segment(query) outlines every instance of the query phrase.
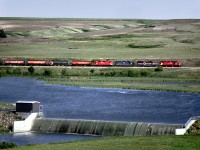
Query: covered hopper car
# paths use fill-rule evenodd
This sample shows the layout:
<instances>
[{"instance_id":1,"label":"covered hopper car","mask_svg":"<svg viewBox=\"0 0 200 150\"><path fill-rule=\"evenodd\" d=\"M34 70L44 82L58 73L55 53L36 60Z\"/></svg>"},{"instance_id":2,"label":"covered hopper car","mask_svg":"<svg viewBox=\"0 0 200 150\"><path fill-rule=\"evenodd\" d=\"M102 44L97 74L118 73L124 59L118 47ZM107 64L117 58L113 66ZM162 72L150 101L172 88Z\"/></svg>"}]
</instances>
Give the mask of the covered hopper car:
<instances>
[{"instance_id":1,"label":"covered hopper car","mask_svg":"<svg viewBox=\"0 0 200 150\"><path fill-rule=\"evenodd\" d=\"M91 62L89 61L72 61L71 64L73 66L90 66L91 64Z\"/></svg>"},{"instance_id":2,"label":"covered hopper car","mask_svg":"<svg viewBox=\"0 0 200 150\"><path fill-rule=\"evenodd\" d=\"M31 66L29 65L36 66L44 66L49 65L49 62L45 60L29 60L27 61L27 65Z\"/></svg>"},{"instance_id":3,"label":"covered hopper car","mask_svg":"<svg viewBox=\"0 0 200 150\"><path fill-rule=\"evenodd\" d=\"M2 65L12 65L16 66L21 65L25 65L25 60L4 60L3 62L2 60Z\"/></svg>"}]
</instances>

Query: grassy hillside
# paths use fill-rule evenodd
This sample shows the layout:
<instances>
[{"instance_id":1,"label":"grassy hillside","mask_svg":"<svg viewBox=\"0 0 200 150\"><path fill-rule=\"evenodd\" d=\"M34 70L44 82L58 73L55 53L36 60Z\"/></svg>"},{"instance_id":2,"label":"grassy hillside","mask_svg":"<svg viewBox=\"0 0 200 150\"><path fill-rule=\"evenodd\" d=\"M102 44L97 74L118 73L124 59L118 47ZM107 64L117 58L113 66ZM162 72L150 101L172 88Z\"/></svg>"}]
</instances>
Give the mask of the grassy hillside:
<instances>
[{"instance_id":1,"label":"grassy hillside","mask_svg":"<svg viewBox=\"0 0 200 150\"><path fill-rule=\"evenodd\" d=\"M0 54L1 58L10 58L14 57L29 58L61 58L84 59L96 59L101 58L105 59L109 58L114 59L199 59L200 53L200 20L122 20L82 19L47 19L7 18L0 18L0 25L6 33L8 38L0 38Z\"/></svg>"}]
</instances>

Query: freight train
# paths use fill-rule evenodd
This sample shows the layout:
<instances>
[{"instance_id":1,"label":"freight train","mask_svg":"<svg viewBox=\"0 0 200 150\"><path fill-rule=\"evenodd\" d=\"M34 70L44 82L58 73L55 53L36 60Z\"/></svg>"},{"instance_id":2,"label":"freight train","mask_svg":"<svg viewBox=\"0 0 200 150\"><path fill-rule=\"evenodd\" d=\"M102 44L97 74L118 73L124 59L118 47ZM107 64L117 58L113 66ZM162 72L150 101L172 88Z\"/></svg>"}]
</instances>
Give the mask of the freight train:
<instances>
[{"instance_id":1,"label":"freight train","mask_svg":"<svg viewBox=\"0 0 200 150\"><path fill-rule=\"evenodd\" d=\"M75 60L70 61L66 60L2 60L0 64L0 65L7 66L94 66L98 67L98 66L102 67L106 66L104 67L154 67L158 66L169 67L181 67L181 63L178 61L171 61L163 60L158 62L148 61L144 61L138 60L140 61L118 60L95 60L91 61Z\"/></svg>"}]
</instances>

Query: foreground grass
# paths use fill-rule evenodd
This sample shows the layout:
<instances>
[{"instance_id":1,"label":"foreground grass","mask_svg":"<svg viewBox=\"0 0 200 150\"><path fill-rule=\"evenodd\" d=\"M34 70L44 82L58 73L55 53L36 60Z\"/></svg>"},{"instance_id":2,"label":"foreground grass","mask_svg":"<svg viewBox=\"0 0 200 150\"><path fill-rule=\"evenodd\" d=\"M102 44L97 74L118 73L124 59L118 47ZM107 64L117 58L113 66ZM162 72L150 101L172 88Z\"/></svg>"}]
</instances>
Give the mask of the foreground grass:
<instances>
[{"instance_id":1,"label":"foreground grass","mask_svg":"<svg viewBox=\"0 0 200 150\"><path fill-rule=\"evenodd\" d=\"M15 148L12 150L20 150L47 150L51 149L56 150L65 150L67 149L74 150L122 150L126 149L127 150L134 150L132 149L139 150L199 150L200 148L200 136L153 136L151 137L112 137L95 140L89 140L79 141L64 143L60 143L37 145L31 145Z\"/></svg>"}]
</instances>

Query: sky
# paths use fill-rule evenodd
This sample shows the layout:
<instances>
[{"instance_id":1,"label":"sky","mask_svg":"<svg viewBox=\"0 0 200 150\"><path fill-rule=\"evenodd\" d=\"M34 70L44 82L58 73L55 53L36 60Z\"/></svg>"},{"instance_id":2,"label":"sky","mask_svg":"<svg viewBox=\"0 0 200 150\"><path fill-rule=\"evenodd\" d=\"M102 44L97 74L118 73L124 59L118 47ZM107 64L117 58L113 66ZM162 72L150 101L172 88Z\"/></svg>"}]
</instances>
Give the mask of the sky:
<instances>
[{"instance_id":1,"label":"sky","mask_svg":"<svg viewBox=\"0 0 200 150\"><path fill-rule=\"evenodd\" d=\"M116 18L139 19L200 19L200 0L136 0L76 0L0 0L0 17L29 17L52 18Z\"/></svg>"}]
</instances>

